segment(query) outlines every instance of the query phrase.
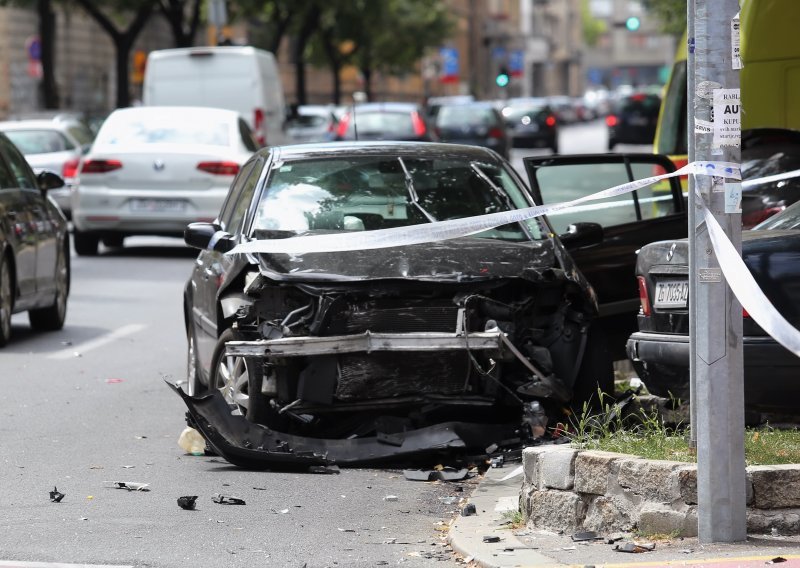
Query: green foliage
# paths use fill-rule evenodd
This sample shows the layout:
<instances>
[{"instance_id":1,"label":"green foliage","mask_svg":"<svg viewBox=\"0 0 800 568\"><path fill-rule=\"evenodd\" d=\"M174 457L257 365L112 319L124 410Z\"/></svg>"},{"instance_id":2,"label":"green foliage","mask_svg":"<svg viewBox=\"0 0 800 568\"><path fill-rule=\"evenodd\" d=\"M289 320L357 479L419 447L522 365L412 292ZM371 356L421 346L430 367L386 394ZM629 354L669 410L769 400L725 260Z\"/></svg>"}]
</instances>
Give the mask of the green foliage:
<instances>
[{"instance_id":1,"label":"green foliage","mask_svg":"<svg viewBox=\"0 0 800 568\"><path fill-rule=\"evenodd\" d=\"M680 36L686 30L687 20L687 0L642 0L644 7L654 18L660 22L659 28L662 32L676 36Z\"/></svg>"},{"instance_id":2,"label":"green foliage","mask_svg":"<svg viewBox=\"0 0 800 568\"><path fill-rule=\"evenodd\" d=\"M581 13L583 38L586 45L590 47L596 46L599 37L607 31L606 21L601 20L593 17L589 5L589 0L581 0Z\"/></svg>"}]
</instances>

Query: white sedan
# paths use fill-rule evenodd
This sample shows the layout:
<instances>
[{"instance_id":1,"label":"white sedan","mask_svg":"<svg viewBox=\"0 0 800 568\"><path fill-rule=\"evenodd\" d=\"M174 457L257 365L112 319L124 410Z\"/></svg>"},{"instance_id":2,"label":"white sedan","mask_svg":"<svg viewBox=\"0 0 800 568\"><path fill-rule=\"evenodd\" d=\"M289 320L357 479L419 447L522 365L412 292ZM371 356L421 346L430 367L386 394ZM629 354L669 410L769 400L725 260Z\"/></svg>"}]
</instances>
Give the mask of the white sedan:
<instances>
[{"instance_id":1,"label":"white sedan","mask_svg":"<svg viewBox=\"0 0 800 568\"><path fill-rule=\"evenodd\" d=\"M187 224L199 221L211 222L218 216L221 205L239 168L258 148L251 130L237 112L222 109L186 107L135 107L114 111L103 124L90 150L81 161L78 186L73 195L74 246L78 255L96 255L100 240L108 247L121 247L125 237L135 235L181 236Z\"/></svg>"}]
</instances>

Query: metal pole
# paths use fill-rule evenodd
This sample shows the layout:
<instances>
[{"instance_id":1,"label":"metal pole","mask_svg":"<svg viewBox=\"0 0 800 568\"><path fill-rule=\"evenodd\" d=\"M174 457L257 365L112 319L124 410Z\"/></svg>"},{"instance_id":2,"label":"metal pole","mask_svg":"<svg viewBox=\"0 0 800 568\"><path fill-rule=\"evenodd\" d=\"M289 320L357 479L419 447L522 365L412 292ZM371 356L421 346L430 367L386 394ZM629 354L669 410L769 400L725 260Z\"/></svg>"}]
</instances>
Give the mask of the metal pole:
<instances>
[{"instance_id":1,"label":"metal pole","mask_svg":"<svg viewBox=\"0 0 800 568\"><path fill-rule=\"evenodd\" d=\"M742 354L742 308L725 282L712 248L699 199L703 199L736 248L741 251L741 213L725 213L725 179L706 176L690 176L689 207L694 213L694 224L689 233L693 288L694 294L690 299L690 317L695 323L693 341L696 353L694 372L696 415L695 431L698 456L698 529L700 542L734 542L746 540L746 478L744 452L744 408ZM694 47L693 67L688 70L694 77L694 91L688 93L690 116L706 121L714 120L714 131L700 133L693 126L694 154L689 156L692 161L740 161L739 131L728 113L739 112L739 76L732 63L732 21L739 11L738 0L689 0L688 9L694 16L694 28L689 30L689 45ZM722 133L723 124L730 130ZM701 196L695 197L695 187Z\"/></svg>"},{"instance_id":2,"label":"metal pole","mask_svg":"<svg viewBox=\"0 0 800 568\"><path fill-rule=\"evenodd\" d=\"M686 127L688 147L687 152L690 161L695 159L695 116L697 111L694 112L695 75L694 34L695 19L694 8L694 2L690 0L687 4L687 63L687 122ZM690 432L689 447L696 449L697 445L696 358L696 341L690 341ZM690 302L690 310L689 331L691 339L696 337L696 320L693 313L693 306L694 302ZM694 206L690 206L688 212L688 223L690 228L695 228L697 224ZM694 254L690 253L689 258L689 274L693 275L697 273ZM695 298L696 291L694 278L689 278L689 298ZM693 205L693 182L690 178L688 187L690 192L689 203Z\"/></svg>"}]
</instances>

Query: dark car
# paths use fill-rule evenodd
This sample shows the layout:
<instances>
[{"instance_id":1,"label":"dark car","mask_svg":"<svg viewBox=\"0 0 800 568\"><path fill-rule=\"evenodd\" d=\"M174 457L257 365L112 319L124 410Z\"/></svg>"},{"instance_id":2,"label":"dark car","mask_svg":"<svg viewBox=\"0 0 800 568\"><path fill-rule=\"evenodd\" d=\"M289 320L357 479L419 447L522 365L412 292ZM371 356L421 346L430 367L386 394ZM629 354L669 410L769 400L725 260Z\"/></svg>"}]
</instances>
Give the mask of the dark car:
<instances>
[{"instance_id":1,"label":"dark car","mask_svg":"<svg viewBox=\"0 0 800 568\"><path fill-rule=\"evenodd\" d=\"M485 454L489 445L518 444L530 437L526 419L536 399L551 413L613 387L611 362L590 325L597 309L593 293L544 218L506 224L450 240L436 240L441 227L474 223L465 217L512 211L533 205L522 181L506 161L487 149L454 144L360 143L276 147L259 151L240 171L215 223L194 223L186 229L186 243L201 250L183 297L190 360L186 390L173 386L189 407L191 419L214 450L234 464L255 467L322 463L359 464L455 453Z\"/></svg>"},{"instance_id":2,"label":"dark car","mask_svg":"<svg viewBox=\"0 0 800 568\"><path fill-rule=\"evenodd\" d=\"M641 301L638 332L634 333L627 342L627 350L634 367L650 392L659 396L689 400L689 366L690 358L688 296L688 241L684 239L656 242L643 247L639 254L636 269ZM756 228L742 233L742 258L761 289L779 312L795 327L800 327L800 236L800 204L797 203ZM782 413L797 414L800 391L800 359L778 343L745 313L743 319L744 387L746 409L753 413Z\"/></svg>"},{"instance_id":3,"label":"dark car","mask_svg":"<svg viewBox=\"0 0 800 568\"><path fill-rule=\"evenodd\" d=\"M23 156L5 135L0 134L0 346L6 345L11 337L11 316L15 313L27 311L32 329L45 331L61 329L65 320L70 279L69 242L66 218L56 203L47 196L46 191L63 187L64 181L57 175L47 170L35 175Z\"/></svg>"},{"instance_id":4,"label":"dark car","mask_svg":"<svg viewBox=\"0 0 800 568\"><path fill-rule=\"evenodd\" d=\"M511 146L511 141L506 129L506 125L500 112L490 103L476 103L444 105L439 108L434 124L438 136L441 142L457 143L481 146L489 148L497 152L505 158L509 158Z\"/></svg>"},{"instance_id":5,"label":"dark car","mask_svg":"<svg viewBox=\"0 0 800 568\"><path fill-rule=\"evenodd\" d=\"M608 127L608 149L612 151L617 144L652 144L655 136L661 100L657 94L636 93L621 98L614 106L611 113L606 116L606 123Z\"/></svg>"},{"instance_id":6,"label":"dark car","mask_svg":"<svg viewBox=\"0 0 800 568\"><path fill-rule=\"evenodd\" d=\"M554 111L547 104L543 98L540 103L532 102L505 107L502 112L511 137L513 146L520 148L550 148L554 153L558 153L559 149L558 141L559 139L558 120Z\"/></svg>"},{"instance_id":7,"label":"dark car","mask_svg":"<svg viewBox=\"0 0 800 568\"><path fill-rule=\"evenodd\" d=\"M415 104L394 102L395 103L365 103L356 105L342 116L335 131L334 140L341 141L379 141L383 140L400 141L436 141L436 135L426 119L425 113L421 107Z\"/></svg>"}]
</instances>

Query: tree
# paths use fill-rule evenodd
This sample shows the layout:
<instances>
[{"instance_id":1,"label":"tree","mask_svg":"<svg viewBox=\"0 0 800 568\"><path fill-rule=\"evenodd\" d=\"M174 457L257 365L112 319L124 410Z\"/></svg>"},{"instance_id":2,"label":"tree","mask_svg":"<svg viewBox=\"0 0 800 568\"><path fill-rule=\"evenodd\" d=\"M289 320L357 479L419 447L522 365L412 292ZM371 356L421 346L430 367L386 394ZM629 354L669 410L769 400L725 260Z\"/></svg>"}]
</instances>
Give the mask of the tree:
<instances>
[{"instance_id":1,"label":"tree","mask_svg":"<svg viewBox=\"0 0 800 568\"><path fill-rule=\"evenodd\" d=\"M162 14L168 22L171 29L176 47L190 47L194 45L194 39L200 23L200 16L201 0L157 0L158 6Z\"/></svg>"},{"instance_id":2,"label":"tree","mask_svg":"<svg viewBox=\"0 0 800 568\"><path fill-rule=\"evenodd\" d=\"M273 53L277 59L281 43L305 6L308 0L233 0L230 5L231 19L246 18L252 22L252 41L253 45L267 50Z\"/></svg>"},{"instance_id":3,"label":"tree","mask_svg":"<svg viewBox=\"0 0 800 568\"><path fill-rule=\"evenodd\" d=\"M685 32L687 23L687 0L643 0L643 5L657 20L661 22L660 29L663 33L679 36Z\"/></svg>"},{"instance_id":4,"label":"tree","mask_svg":"<svg viewBox=\"0 0 800 568\"><path fill-rule=\"evenodd\" d=\"M129 74L129 67L130 53L136 39L151 15L154 5L151 0L144 0L132 1L120 0L103 2L112 15L102 12L97 2L90 0L75 0L98 24L110 36L115 47L116 69L116 108L130 107ZM127 21L127 27L121 29L114 21Z\"/></svg>"}]
</instances>

